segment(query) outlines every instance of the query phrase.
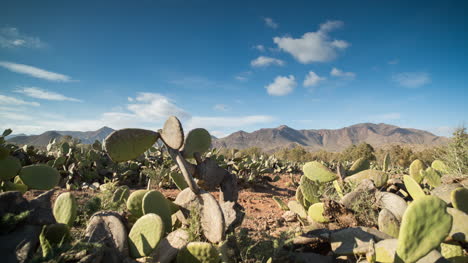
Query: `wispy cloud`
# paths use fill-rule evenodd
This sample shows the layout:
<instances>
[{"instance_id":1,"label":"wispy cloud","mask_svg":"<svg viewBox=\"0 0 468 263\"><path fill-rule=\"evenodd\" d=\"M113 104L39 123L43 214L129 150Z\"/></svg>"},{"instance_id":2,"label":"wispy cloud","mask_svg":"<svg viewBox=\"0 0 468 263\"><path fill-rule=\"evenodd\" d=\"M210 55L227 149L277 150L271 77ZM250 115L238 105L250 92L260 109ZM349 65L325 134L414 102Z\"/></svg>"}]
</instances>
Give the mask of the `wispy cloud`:
<instances>
[{"instance_id":1,"label":"wispy cloud","mask_svg":"<svg viewBox=\"0 0 468 263\"><path fill-rule=\"evenodd\" d=\"M199 127L205 127L208 129L231 128L241 128L247 126L266 123L272 122L275 119L271 116L263 115L248 115L250 116L228 117L209 117L195 116L187 122L187 126L191 129Z\"/></svg>"},{"instance_id":2,"label":"wispy cloud","mask_svg":"<svg viewBox=\"0 0 468 263\"><path fill-rule=\"evenodd\" d=\"M398 84L403 87L410 88L418 88L430 83L431 79L429 74L425 72L405 72L401 73L395 74L392 76L392 80Z\"/></svg>"},{"instance_id":3,"label":"wispy cloud","mask_svg":"<svg viewBox=\"0 0 468 263\"><path fill-rule=\"evenodd\" d=\"M263 19L266 26L274 29L278 28L279 25L271 18L269 17L264 17Z\"/></svg>"},{"instance_id":4,"label":"wispy cloud","mask_svg":"<svg viewBox=\"0 0 468 263\"><path fill-rule=\"evenodd\" d=\"M178 107L167 97L157 93L139 93L137 97L133 99L134 103L127 105L127 109L140 118L149 121L149 122L154 121L156 122L165 120L169 116L174 115L182 119L190 118L190 114L184 110Z\"/></svg>"},{"instance_id":5,"label":"wispy cloud","mask_svg":"<svg viewBox=\"0 0 468 263\"><path fill-rule=\"evenodd\" d=\"M388 62L389 65L394 65L399 64L399 59L394 59L389 61Z\"/></svg>"},{"instance_id":6,"label":"wispy cloud","mask_svg":"<svg viewBox=\"0 0 468 263\"><path fill-rule=\"evenodd\" d=\"M301 38L294 38L286 36L284 37L274 37L273 40L278 46L282 50L290 54L300 62L306 64L314 62L324 62L334 60L338 55L338 51L346 49L349 45L349 43L343 40L331 39L329 35L330 32L343 26L343 22L339 21L327 21L325 24L321 24L318 31L305 33Z\"/></svg>"},{"instance_id":7,"label":"wispy cloud","mask_svg":"<svg viewBox=\"0 0 468 263\"><path fill-rule=\"evenodd\" d=\"M44 70L39 68L27 65L14 63L5 61L0 61L0 67L6 68L7 69L13 72L24 74L34 77L51 81L60 82L67 82L72 81L70 77L69 76Z\"/></svg>"},{"instance_id":8,"label":"wispy cloud","mask_svg":"<svg viewBox=\"0 0 468 263\"><path fill-rule=\"evenodd\" d=\"M309 72L306 76L304 80L303 85L305 87L309 87L318 85L319 83L320 82L326 79L326 78L318 76L315 72L311 71L309 71Z\"/></svg>"},{"instance_id":9,"label":"wispy cloud","mask_svg":"<svg viewBox=\"0 0 468 263\"><path fill-rule=\"evenodd\" d=\"M288 94L292 92L293 90L297 85L295 78L292 74L288 76L277 76L274 81L274 82L270 84L265 87L266 88L269 95L278 96L283 96Z\"/></svg>"},{"instance_id":10,"label":"wispy cloud","mask_svg":"<svg viewBox=\"0 0 468 263\"><path fill-rule=\"evenodd\" d=\"M338 77L350 78L351 79L355 78L356 74L352 72L345 72L339 69L334 67L331 71L330 74L331 76Z\"/></svg>"},{"instance_id":11,"label":"wispy cloud","mask_svg":"<svg viewBox=\"0 0 468 263\"><path fill-rule=\"evenodd\" d=\"M34 98L47 100L60 101L62 101L82 102L81 100L74 98L68 97L64 95L54 92L45 90L35 87L23 87L16 89L15 92L24 94L27 96Z\"/></svg>"},{"instance_id":12,"label":"wispy cloud","mask_svg":"<svg viewBox=\"0 0 468 263\"><path fill-rule=\"evenodd\" d=\"M265 51L265 47L262 45L257 45L253 47L255 49L261 52L264 52Z\"/></svg>"},{"instance_id":13,"label":"wispy cloud","mask_svg":"<svg viewBox=\"0 0 468 263\"><path fill-rule=\"evenodd\" d=\"M252 75L252 71L246 71L241 73L236 76L235 77L236 80L243 82L248 81L251 75Z\"/></svg>"},{"instance_id":14,"label":"wispy cloud","mask_svg":"<svg viewBox=\"0 0 468 263\"><path fill-rule=\"evenodd\" d=\"M266 67L272 65L276 65L281 66L285 65L285 62L279 59L274 58L270 57L263 56L259 56L259 57L251 61L251 63L250 63L252 67Z\"/></svg>"},{"instance_id":15,"label":"wispy cloud","mask_svg":"<svg viewBox=\"0 0 468 263\"><path fill-rule=\"evenodd\" d=\"M4 95L0 95L0 104L5 105L16 105L35 106L39 106L41 105L37 102L24 101L24 100L13 97L8 96Z\"/></svg>"},{"instance_id":16,"label":"wispy cloud","mask_svg":"<svg viewBox=\"0 0 468 263\"><path fill-rule=\"evenodd\" d=\"M39 38L35 37L28 36L20 33L18 29L14 27L5 27L0 29L0 47L5 48L17 48L21 47L30 48L42 48L46 46L46 44L42 42Z\"/></svg>"},{"instance_id":17,"label":"wispy cloud","mask_svg":"<svg viewBox=\"0 0 468 263\"><path fill-rule=\"evenodd\" d=\"M217 104L213 106L213 109L217 111L226 111L230 108L227 105L223 104Z\"/></svg>"}]
</instances>

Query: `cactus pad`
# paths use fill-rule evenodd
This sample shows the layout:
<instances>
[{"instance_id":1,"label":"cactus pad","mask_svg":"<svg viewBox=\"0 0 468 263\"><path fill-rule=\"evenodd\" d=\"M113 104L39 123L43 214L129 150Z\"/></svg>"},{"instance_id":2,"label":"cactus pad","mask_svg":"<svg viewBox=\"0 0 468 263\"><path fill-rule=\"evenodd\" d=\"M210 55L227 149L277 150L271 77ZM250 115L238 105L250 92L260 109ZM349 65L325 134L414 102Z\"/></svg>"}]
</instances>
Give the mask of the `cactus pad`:
<instances>
[{"instance_id":1,"label":"cactus pad","mask_svg":"<svg viewBox=\"0 0 468 263\"><path fill-rule=\"evenodd\" d=\"M142 206L143 214L147 214L152 213L156 214L160 216L164 223L166 233L170 232L172 227L171 212L168 201L160 192L155 190L151 190L146 193L143 197L142 202Z\"/></svg>"},{"instance_id":2,"label":"cactus pad","mask_svg":"<svg viewBox=\"0 0 468 263\"><path fill-rule=\"evenodd\" d=\"M192 129L188 134L187 137L183 146L183 150L182 151L184 158L193 158L193 154L196 152L202 154L208 150L210 148L211 144L211 136L207 130L202 128Z\"/></svg>"},{"instance_id":3,"label":"cactus pad","mask_svg":"<svg viewBox=\"0 0 468 263\"><path fill-rule=\"evenodd\" d=\"M378 219L378 230L389 235L393 237L398 238L399 232L400 224L398 220L390 211L386 209L382 209L379 214Z\"/></svg>"},{"instance_id":4,"label":"cactus pad","mask_svg":"<svg viewBox=\"0 0 468 263\"><path fill-rule=\"evenodd\" d=\"M0 161L0 180L5 180L3 181L9 180L17 175L21 168L21 164L19 160L16 158L12 156L7 156L7 157L1 160Z\"/></svg>"},{"instance_id":5,"label":"cactus pad","mask_svg":"<svg viewBox=\"0 0 468 263\"><path fill-rule=\"evenodd\" d=\"M59 244L63 241L67 241L70 237L70 230L68 225L59 223L60 224L55 224L47 225L45 231L45 237L50 243L51 244Z\"/></svg>"},{"instance_id":6,"label":"cactus pad","mask_svg":"<svg viewBox=\"0 0 468 263\"><path fill-rule=\"evenodd\" d=\"M368 169L363 171L362 171L352 175L345 178L344 181L349 183L350 182L357 183L357 184L366 179L373 179L379 176L384 176L385 173L384 172L379 170Z\"/></svg>"},{"instance_id":7,"label":"cactus pad","mask_svg":"<svg viewBox=\"0 0 468 263\"><path fill-rule=\"evenodd\" d=\"M320 185L316 182L309 179L305 176L301 176L300 186L301 190L304 197L310 204L312 204L320 202L320 195L321 197L320 190Z\"/></svg>"},{"instance_id":8,"label":"cactus pad","mask_svg":"<svg viewBox=\"0 0 468 263\"><path fill-rule=\"evenodd\" d=\"M416 200L409 205L403 217L401 224L397 249L397 258L402 262L415 262L426 255L434 249L438 247L440 244L448 235L452 226L452 218L447 212L447 206L445 202L439 198L432 196L425 196Z\"/></svg>"},{"instance_id":9,"label":"cactus pad","mask_svg":"<svg viewBox=\"0 0 468 263\"><path fill-rule=\"evenodd\" d=\"M307 212L303 206L298 202L293 200L288 202L288 208L293 212L300 216L302 218L307 218Z\"/></svg>"},{"instance_id":10,"label":"cactus pad","mask_svg":"<svg viewBox=\"0 0 468 263\"><path fill-rule=\"evenodd\" d=\"M56 200L54 204L53 211L54 216L57 222L60 223L65 224L69 226L72 226L74 221L75 221L77 214L77 203L75 198L70 192L66 192L59 195Z\"/></svg>"},{"instance_id":11,"label":"cactus pad","mask_svg":"<svg viewBox=\"0 0 468 263\"><path fill-rule=\"evenodd\" d=\"M468 189L463 187L461 187L456 189L451 192L451 198L453 207L467 214L468 214Z\"/></svg>"},{"instance_id":12,"label":"cactus pad","mask_svg":"<svg viewBox=\"0 0 468 263\"><path fill-rule=\"evenodd\" d=\"M23 195L28 189L29 188L25 185L20 183L13 183L9 181L4 181L3 188L4 191L18 191L22 193Z\"/></svg>"},{"instance_id":13,"label":"cactus pad","mask_svg":"<svg viewBox=\"0 0 468 263\"><path fill-rule=\"evenodd\" d=\"M128 200L130 194L130 190L128 186L124 185L119 187L114 191L114 192L112 196L112 202L116 203L125 202Z\"/></svg>"},{"instance_id":14,"label":"cactus pad","mask_svg":"<svg viewBox=\"0 0 468 263\"><path fill-rule=\"evenodd\" d=\"M142 202L143 198L148 191L149 190L137 190L130 194L126 203L127 207L127 208L134 217L138 218L142 216L143 216Z\"/></svg>"},{"instance_id":15,"label":"cactus pad","mask_svg":"<svg viewBox=\"0 0 468 263\"><path fill-rule=\"evenodd\" d=\"M280 208L281 209L285 211L289 210L288 206L278 197L277 196L273 196L272 198L275 202Z\"/></svg>"},{"instance_id":16,"label":"cactus pad","mask_svg":"<svg viewBox=\"0 0 468 263\"><path fill-rule=\"evenodd\" d=\"M386 154L383 160L383 164L382 167L384 172L388 172L389 170L391 161L389 153L386 153Z\"/></svg>"},{"instance_id":17,"label":"cactus pad","mask_svg":"<svg viewBox=\"0 0 468 263\"><path fill-rule=\"evenodd\" d=\"M183 190L188 187L188 185L183 176L183 175L177 172L173 171L170 172L170 177L171 177L175 184L179 189L179 190Z\"/></svg>"},{"instance_id":18,"label":"cactus pad","mask_svg":"<svg viewBox=\"0 0 468 263\"><path fill-rule=\"evenodd\" d=\"M322 164L321 163L316 161L306 163L303 167L303 172L305 176L309 179L313 181L316 181L321 183L333 181L333 180L337 179L337 175L335 174Z\"/></svg>"},{"instance_id":19,"label":"cactus pad","mask_svg":"<svg viewBox=\"0 0 468 263\"><path fill-rule=\"evenodd\" d=\"M411 177L407 175L404 175L404 184L407 190L413 199L414 200L416 200L426 195L423 190L417 182Z\"/></svg>"},{"instance_id":20,"label":"cactus pad","mask_svg":"<svg viewBox=\"0 0 468 263\"><path fill-rule=\"evenodd\" d=\"M134 258L138 258L150 255L152 251L156 248L158 244L163 237L165 228L161 217L155 214L150 213L143 216L136 221L131 230L129 234L129 248L130 256Z\"/></svg>"},{"instance_id":21,"label":"cactus pad","mask_svg":"<svg viewBox=\"0 0 468 263\"><path fill-rule=\"evenodd\" d=\"M300 204L304 207L309 207L310 205L309 201L306 200L302 192L302 190L300 186L299 186L296 191L295 197L297 201Z\"/></svg>"},{"instance_id":22,"label":"cactus pad","mask_svg":"<svg viewBox=\"0 0 468 263\"><path fill-rule=\"evenodd\" d=\"M136 158L142 154L147 150L157 141L160 136L159 133L150 130L140 129L122 129L113 132L105 139L103 147L111 159L115 162L119 162L131 160Z\"/></svg>"},{"instance_id":23,"label":"cactus pad","mask_svg":"<svg viewBox=\"0 0 468 263\"><path fill-rule=\"evenodd\" d=\"M31 165L23 167L20 171L19 175L22 181L30 188L41 190L48 190L56 186L59 182L60 178L60 174L56 169L44 164L38 164L36 165Z\"/></svg>"},{"instance_id":24,"label":"cactus pad","mask_svg":"<svg viewBox=\"0 0 468 263\"><path fill-rule=\"evenodd\" d=\"M184 134L182 126L179 120L174 116L170 116L165 122L161 133L161 137L165 144L169 147L173 149L177 150L181 148L184 142Z\"/></svg>"},{"instance_id":25,"label":"cactus pad","mask_svg":"<svg viewBox=\"0 0 468 263\"><path fill-rule=\"evenodd\" d=\"M316 222L320 223L324 223L328 222L328 218L327 220L323 215L324 209L324 204L322 203L314 203L316 204L311 205L308 210L308 216L313 220Z\"/></svg>"},{"instance_id":26,"label":"cactus pad","mask_svg":"<svg viewBox=\"0 0 468 263\"><path fill-rule=\"evenodd\" d=\"M440 186L442 182L441 181L441 177L437 171L431 167L430 167L425 170L421 170L420 172L422 177L423 177L424 181L432 187L434 188Z\"/></svg>"},{"instance_id":27,"label":"cactus pad","mask_svg":"<svg viewBox=\"0 0 468 263\"><path fill-rule=\"evenodd\" d=\"M216 263L220 262L220 259L218 251L212 244L205 242L190 242L187 246L180 250L177 256L177 263Z\"/></svg>"},{"instance_id":28,"label":"cactus pad","mask_svg":"<svg viewBox=\"0 0 468 263\"><path fill-rule=\"evenodd\" d=\"M369 160L368 160L363 157L360 158L356 160L348 171L347 173L348 175L352 175L368 169L370 168L370 164Z\"/></svg>"},{"instance_id":29,"label":"cactus pad","mask_svg":"<svg viewBox=\"0 0 468 263\"><path fill-rule=\"evenodd\" d=\"M422 175L421 177L420 171L425 169L426 168L424 164L421 160L417 159L410 164L409 171L411 177L418 183L420 183L422 179Z\"/></svg>"},{"instance_id":30,"label":"cactus pad","mask_svg":"<svg viewBox=\"0 0 468 263\"><path fill-rule=\"evenodd\" d=\"M432 168L437 171L444 174L445 173L447 173L447 167L443 161L439 160L434 160L431 165Z\"/></svg>"}]
</instances>

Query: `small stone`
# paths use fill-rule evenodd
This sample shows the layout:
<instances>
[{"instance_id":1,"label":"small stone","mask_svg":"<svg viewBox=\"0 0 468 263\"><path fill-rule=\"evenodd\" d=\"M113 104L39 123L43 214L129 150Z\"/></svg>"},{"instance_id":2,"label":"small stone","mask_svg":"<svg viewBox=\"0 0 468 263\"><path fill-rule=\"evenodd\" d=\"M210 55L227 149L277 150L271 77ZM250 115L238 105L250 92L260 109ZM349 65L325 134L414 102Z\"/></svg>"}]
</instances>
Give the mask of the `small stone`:
<instances>
[{"instance_id":1,"label":"small stone","mask_svg":"<svg viewBox=\"0 0 468 263\"><path fill-rule=\"evenodd\" d=\"M282 216L282 217L285 221L286 222L293 222L297 221L296 213L295 213L291 211L285 211Z\"/></svg>"}]
</instances>

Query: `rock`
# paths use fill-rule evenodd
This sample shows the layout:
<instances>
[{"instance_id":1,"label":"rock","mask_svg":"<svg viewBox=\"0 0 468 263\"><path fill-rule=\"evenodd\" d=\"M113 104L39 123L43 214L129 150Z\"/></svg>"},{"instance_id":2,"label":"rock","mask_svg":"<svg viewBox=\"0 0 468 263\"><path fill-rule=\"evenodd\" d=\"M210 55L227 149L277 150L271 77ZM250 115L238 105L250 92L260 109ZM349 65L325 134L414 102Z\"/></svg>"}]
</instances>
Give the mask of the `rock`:
<instances>
[{"instance_id":1,"label":"rock","mask_svg":"<svg viewBox=\"0 0 468 263\"><path fill-rule=\"evenodd\" d=\"M457 209L448 207L450 208L447 208L447 212L451 215L452 215L453 221L451 230L449 236L451 236L453 240L459 241L462 242L468 242L468 215Z\"/></svg>"},{"instance_id":2,"label":"rock","mask_svg":"<svg viewBox=\"0 0 468 263\"><path fill-rule=\"evenodd\" d=\"M88 225L85 232L85 238L88 242L104 244L108 249L104 251L104 262L121 262L124 256L128 256L128 244L127 240L128 232L122 220L124 220L120 214L112 211L101 211L94 214L89 221Z\"/></svg>"},{"instance_id":3,"label":"rock","mask_svg":"<svg viewBox=\"0 0 468 263\"><path fill-rule=\"evenodd\" d=\"M386 192L376 192L375 197L376 195L376 201L379 206L388 210L397 218L400 223L402 218L402 217L407 207L407 205L404 199L395 194Z\"/></svg>"},{"instance_id":4,"label":"rock","mask_svg":"<svg viewBox=\"0 0 468 263\"><path fill-rule=\"evenodd\" d=\"M220 184L221 186L220 193L220 197L219 199L221 203L226 201L230 201L237 202L238 198L238 194L237 181L236 176L230 173L225 173L224 178Z\"/></svg>"},{"instance_id":5,"label":"rock","mask_svg":"<svg viewBox=\"0 0 468 263\"><path fill-rule=\"evenodd\" d=\"M370 192L373 192L377 190L372 180L368 179L363 179L359 184L355 189L355 190L347 194L342 198L340 202L346 207L350 209L355 201L358 200L364 195Z\"/></svg>"},{"instance_id":6,"label":"rock","mask_svg":"<svg viewBox=\"0 0 468 263\"><path fill-rule=\"evenodd\" d=\"M394 262L395 255L398 243L398 239L387 239L379 242L375 245L376 257L376 262L390 263ZM448 263L449 261L443 258L441 254L437 250L433 250L416 262L417 263Z\"/></svg>"},{"instance_id":7,"label":"rock","mask_svg":"<svg viewBox=\"0 0 468 263\"><path fill-rule=\"evenodd\" d=\"M224 168L219 167L216 161L209 158L206 158L203 162L197 165L196 170L194 177L200 179L199 184L206 190L214 190L223 180L226 173L228 173Z\"/></svg>"},{"instance_id":8,"label":"rock","mask_svg":"<svg viewBox=\"0 0 468 263\"><path fill-rule=\"evenodd\" d=\"M3 262L29 262L29 260L35 252L37 247L39 244L39 236L41 232L41 226L33 225L24 225L24 226L17 228L16 231L0 236L0 254Z\"/></svg>"},{"instance_id":9,"label":"rock","mask_svg":"<svg viewBox=\"0 0 468 263\"><path fill-rule=\"evenodd\" d=\"M224 217L226 228L226 230L231 229L233 229L242 223L245 214L242 210L244 209L239 204L231 201L226 201L228 202L221 203L220 207L221 207Z\"/></svg>"},{"instance_id":10,"label":"rock","mask_svg":"<svg viewBox=\"0 0 468 263\"><path fill-rule=\"evenodd\" d=\"M29 210L29 204L28 202L23 196L20 192L14 191L10 191L6 192L0 193L0 217L1 217L7 213L18 214L27 210Z\"/></svg>"},{"instance_id":11,"label":"rock","mask_svg":"<svg viewBox=\"0 0 468 263\"><path fill-rule=\"evenodd\" d=\"M285 221L286 222L293 222L297 221L297 218L295 213L291 211L285 211L282 216L282 217Z\"/></svg>"},{"instance_id":12,"label":"rock","mask_svg":"<svg viewBox=\"0 0 468 263\"><path fill-rule=\"evenodd\" d=\"M462 185L458 183L455 183L451 184L443 184L433 189L432 188L431 194L438 197L443 200L448 204L452 203L451 202L451 192L456 189L460 187L462 187Z\"/></svg>"},{"instance_id":13,"label":"rock","mask_svg":"<svg viewBox=\"0 0 468 263\"><path fill-rule=\"evenodd\" d=\"M179 250L186 246L188 243L188 233L182 229L178 229L168 234L168 236L161 240L157 247L154 251L150 256L150 262L169 263L173 261L176 257Z\"/></svg>"},{"instance_id":14,"label":"rock","mask_svg":"<svg viewBox=\"0 0 468 263\"><path fill-rule=\"evenodd\" d=\"M29 209L32 211L28 219L28 224L40 225L44 225L53 224L57 223L53 214L52 207L51 198L55 191L55 189L52 189L40 195L34 199L29 202Z\"/></svg>"},{"instance_id":15,"label":"rock","mask_svg":"<svg viewBox=\"0 0 468 263\"><path fill-rule=\"evenodd\" d=\"M331 233L330 237L331 249L335 255L347 255L360 254L365 255L369 248L370 243L369 243L372 238L377 242L383 239L379 238L380 232L377 236L366 231L360 227L354 228L347 228L338 230Z\"/></svg>"},{"instance_id":16,"label":"rock","mask_svg":"<svg viewBox=\"0 0 468 263\"><path fill-rule=\"evenodd\" d=\"M295 261L293 262L302 263L333 263L334 261L332 256L324 256L319 254L313 253L296 253L295 256Z\"/></svg>"},{"instance_id":17,"label":"rock","mask_svg":"<svg viewBox=\"0 0 468 263\"><path fill-rule=\"evenodd\" d=\"M396 217L388 210L386 209L382 209L379 214L378 219L378 224L379 230L395 238L398 238L400 223Z\"/></svg>"}]
</instances>

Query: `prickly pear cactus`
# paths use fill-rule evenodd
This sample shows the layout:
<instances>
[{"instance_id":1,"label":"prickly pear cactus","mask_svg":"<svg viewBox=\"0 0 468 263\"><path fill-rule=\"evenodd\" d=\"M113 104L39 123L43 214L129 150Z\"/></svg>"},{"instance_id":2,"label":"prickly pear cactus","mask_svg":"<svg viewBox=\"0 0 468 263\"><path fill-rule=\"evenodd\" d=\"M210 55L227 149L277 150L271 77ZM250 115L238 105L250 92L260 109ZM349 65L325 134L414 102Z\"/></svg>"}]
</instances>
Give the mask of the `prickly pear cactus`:
<instances>
[{"instance_id":1,"label":"prickly pear cactus","mask_svg":"<svg viewBox=\"0 0 468 263\"><path fill-rule=\"evenodd\" d=\"M370 168L370 164L369 160L368 160L363 157L362 157L357 160L356 160L348 171L347 173L348 175L352 175L368 169Z\"/></svg>"},{"instance_id":2,"label":"prickly pear cactus","mask_svg":"<svg viewBox=\"0 0 468 263\"><path fill-rule=\"evenodd\" d=\"M75 221L77 214L77 203L75 198L70 192L66 192L59 195L56 200L54 204L53 213L56 220L59 223L65 224L69 226L72 226L74 221Z\"/></svg>"},{"instance_id":3,"label":"prickly pear cactus","mask_svg":"<svg viewBox=\"0 0 468 263\"><path fill-rule=\"evenodd\" d=\"M179 189L179 190L183 190L188 187L188 185L183 176L183 175L174 171L172 172L170 172L170 176L174 182L175 184Z\"/></svg>"},{"instance_id":4,"label":"prickly pear cactus","mask_svg":"<svg viewBox=\"0 0 468 263\"><path fill-rule=\"evenodd\" d=\"M144 195L149 191L147 190L137 190L130 194L129 198L127 200L127 208L134 217L138 218L142 216L143 216L142 202Z\"/></svg>"},{"instance_id":5,"label":"prickly pear cactus","mask_svg":"<svg viewBox=\"0 0 468 263\"><path fill-rule=\"evenodd\" d=\"M367 170L362 171L352 175L345 178L344 181L348 183L350 182L358 184L359 183L363 180L368 179L373 179L381 176L385 176L385 174L383 171L371 169L367 169Z\"/></svg>"},{"instance_id":6,"label":"prickly pear cactus","mask_svg":"<svg viewBox=\"0 0 468 263\"><path fill-rule=\"evenodd\" d=\"M177 256L177 263L216 263L220 262L219 254L216 248L212 244L205 242L190 242L187 246L180 250Z\"/></svg>"},{"instance_id":7,"label":"prickly pear cactus","mask_svg":"<svg viewBox=\"0 0 468 263\"><path fill-rule=\"evenodd\" d=\"M170 116L166 121L161 132L161 137L165 144L169 147L175 150L177 150L181 148L184 142L184 134L182 126L179 120L174 116Z\"/></svg>"},{"instance_id":8,"label":"prickly pear cactus","mask_svg":"<svg viewBox=\"0 0 468 263\"><path fill-rule=\"evenodd\" d=\"M442 182L441 181L441 177L437 171L431 167L429 167L425 170L422 170L420 171L421 175L426 183L430 185L430 186L434 188L440 186Z\"/></svg>"},{"instance_id":9,"label":"prickly pear cactus","mask_svg":"<svg viewBox=\"0 0 468 263\"><path fill-rule=\"evenodd\" d=\"M0 180L4 181L9 180L17 175L21 168L21 164L19 160L16 158L12 156L8 156L5 158L0 160Z\"/></svg>"},{"instance_id":10,"label":"prickly pear cactus","mask_svg":"<svg viewBox=\"0 0 468 263\"><path fill-rule=\"evenodd\" d=\"M45 237L50 243L51 244L59 244L66 241L71 238L70 237L70 229L68 225L66 224L62 224L58 223L60 224L55 224L47 225L45 231Z\"/></svg>"},{"instance_id":11,"label":"prickly pear cactus","mask_svg":"<svg viewBox=\"0 0 468 263\"><path fill-rule=\"evenodd\" d=\"M431 165L432 168L437 171L443 174L447 173L447 167L443 161L439 160L434 160Z\"/></svg>"},{"instance_id":12,"label":"prickly pear cactus","mask_svg":"<svg viewBox=\"0 0 468 263\"><path fill-rule=\"evenodd\" d=\"M415 262L426 255L432 250L438 247L440 244L448 235L452 226L452 217L447 212L447 206L445 202L439 198L434 196L425 196L416 200L408 206L401 223L395 262Z\"/></svg>"},{"instance_id":13,"label":"prickly pear cactus","mask_svg":"<svg viewBox=\"0 0 468 263\"><path fill-rule=\"evenodd\" d=\"M159 133L150 130L138 129L124 129L112 132L104 141L103 147L111 159L115 162L119 162L131 160L136 158L142 154L147 150L157 141L160 136Z\"/></svg>"},{"instance_id":14,"label":"prickly pear cactus","mask_svg":"<svg viewBox=\"0 0 468 263\"><path fill-rule=\"evenodd\" d=\"M289 210L288 206L278 197L277 196L273 196L272 198L281 209L285 211Z\"/></svg>"},{"instance_id":15,"label":"prickly pear cactus","mask_svg":"<svg viewBox=\"0 0 468 263\"><path fill-rule=\"evenodd\" d=\"M288 207L291 211L295 213L302 218L307 218L307 212L303 206L298 202L293 200L288 202Z\"/></svg>"},{"instance_id":16,"label":"prickly pear cactus","mask_svg":"<svg viewBox=\"0 0 468 263\"><path fill-rule=\"evenodd\" d=\"M59 182L60 178L60 174L56 169L44 164L37 164L35 165L31 165L23 167L20 171L19 175L22 181L30 188L41 190L48 190L56 186Z\"/></svg>"},{"instance_id":17,"label":"prickly pear cactus","mask_svg":"<svg viewBox=\"0 0 468 263\"><path fill-rule=\"evenodd\" d=\"M468 189L463 187L461 187L456 189L451 192L451 198L453 207L456 208L465 213L468 214Z\"/></svg>"},{"instance_id":18,"label":"prickly pear cactus","mask_svg":"<svg viewBox=\"0 0 468 263\"><path fill-rule=\"evenodd\" d=\"M298 203L302 205L304 207L308 207L310 206L310 202L306 200L302 192L302 190L300 186L299 186L296 191L295 197Z\"/></svg>"},{"instance_id":19,"label":"prickly pear cactus","mask_svg":"<svg viewBox=\"0 0 468 263\"><path fill-rule=\"evenodd\" d=\"M383 160L383 164L382 167L384 172L388 172L390 167L390 163L391 163L389 152L388 154L387 152Z\"/></svg>"},{"instance_id":20,"label":"prickly pear cactus","mask_svg":"<svg viewBox=\"0 0 468 263\"><path fill-rule=\"evenodd\" d=\"M411 177L407 175L404 175L404 184L407 190L413 199L414 200L416 200L422 197L426 196L426 195L423 190L417 182Z\"/></svg>"},{"instance_id":21,"label":"prickly pear cactus","mask_svg":"<svg viewBox=\"0 0 468 263\"><path fill-rule=\"evenodd\" d=\"M128 186L124 185L117 188L114 192L112 196L112 202L116 203L125 202L128 200L130 194L130 190Z\"/></svg>"},{"instance_id":22,"label":"prickly pear cactus","mask_svg":"<svg viewBox=\"0 0 468 263\"><path fill-rule=\"evenodd\" d=\"M28 189L29 188L25 185L20 183L12 183L9 181L4 181L3 184L3 190L6 191L18 191L22 193L23 195Z\"/></svg>"},{"instance_id":23,"label":"prickly pear cactus","mask_svg":"<svg viewBox=\"0 0 468 263\"><path fill-rule=\"evenodd\" d=\"M337 175L335 174L322 164L321 163L316 161L306 163L303 167L303 172L305 176L309 179L313 181L316 181L321 183L330 182L336 179L337 179Z\"/></svg>"},{"instance_id":24,"label":"prickly pear cactus","mask_svg":"<svg viewBox=\"0 0 468 263\"><path fill-rule=\"evenodd\" d=\"M130 256L134 258L138 258L150 255L152 251L156 248L160 241L163 237L165 229L164 224L160 216L151 213L143 216L136 221L131 230L129 234L129 248Z\"/></svg>"},{"instance_id":25,"label":"prickly pear cactus","mask_svg":"<svg viewBox=\"0 0 468 263\"><path fill-rule=\"evenodd\" d=\"M192 129L188 134L187 137L183 146L182 153L184 158L193 158L193 154L196 152L202 154L209 150L209 149L211 145L211 136L208 131L202 128Z\"/></svg>"},{"instance_id":26,"label":"prickly pear cactus","mask_svg":"<svg viewBox=\"0 0 468 263\"><path fill-rule=\"evenodd\" d=\"M453 263L464 263L468 262L468 256L465 256L463 248L457 243L456 242L453 242L449 243L442 243L441 246L441 252L442 256L448 260Z\"/></svg>"},{"instance_id":27,"label":"prickly pear cactus","mask_svg":"<svg viewBox=\"0 0 468 263\"><path fill-rule=\"evenodd\" d=\"M324 209L324 204L322 203L314 203L316 204L311 205L308 210L308 216L313 220L316 222L320 223L324 223L328 222L328 218L327 220L323 215Z\"/></svg>"},{"instance_id":28,"label":"prickly pear cactus","mask_svg":"<svg viewBox=\"0 0 468 263\"><path fill-rule=\"evenodd\" d=\"M424 163L421 160L417 159L410 164L409 171L411 177L418 183L420 183L422 179L422 177L420 173L420 171L425 169L426 167Z\"/></svg>"},{"instance_id":29,"label":"prickly pear cactus","mask_svg":"<svg viewBox=\"0 0 468 263\"><path fill-rule=\"evenodd\" d=\"M384 172L380 174L374 174L373 178L372 179L376 187L379 188L383 187L387 184L388 178L388 174Z\"/></svg>"},{"instance_id":30,"label":"prickly pear cactus","mask_svg":"<svg viewBox=\"0 0 468 263\"><path fill-rule=\"evenodd\" d=\"M301 176L300 186L301 190L304 197L310 204L312 204L320 202L320 185L316 182L309 179L305 176Z\"/></svg>"},{"instance_id":31,"label":"prickly pear cactus","mask_svg":"<svg viewBox=\"0 0 468 263\"><path fill-rule=\"evenodd\" d=\"M170 232L172 227L171 212L168 201L160 192L155 190L151 190L146 193L143 197L142 202L142 206L143 214L147 214L152 213L156 214L160 216L164 223L166 233Z\"/></svg>"}]
</instances>

